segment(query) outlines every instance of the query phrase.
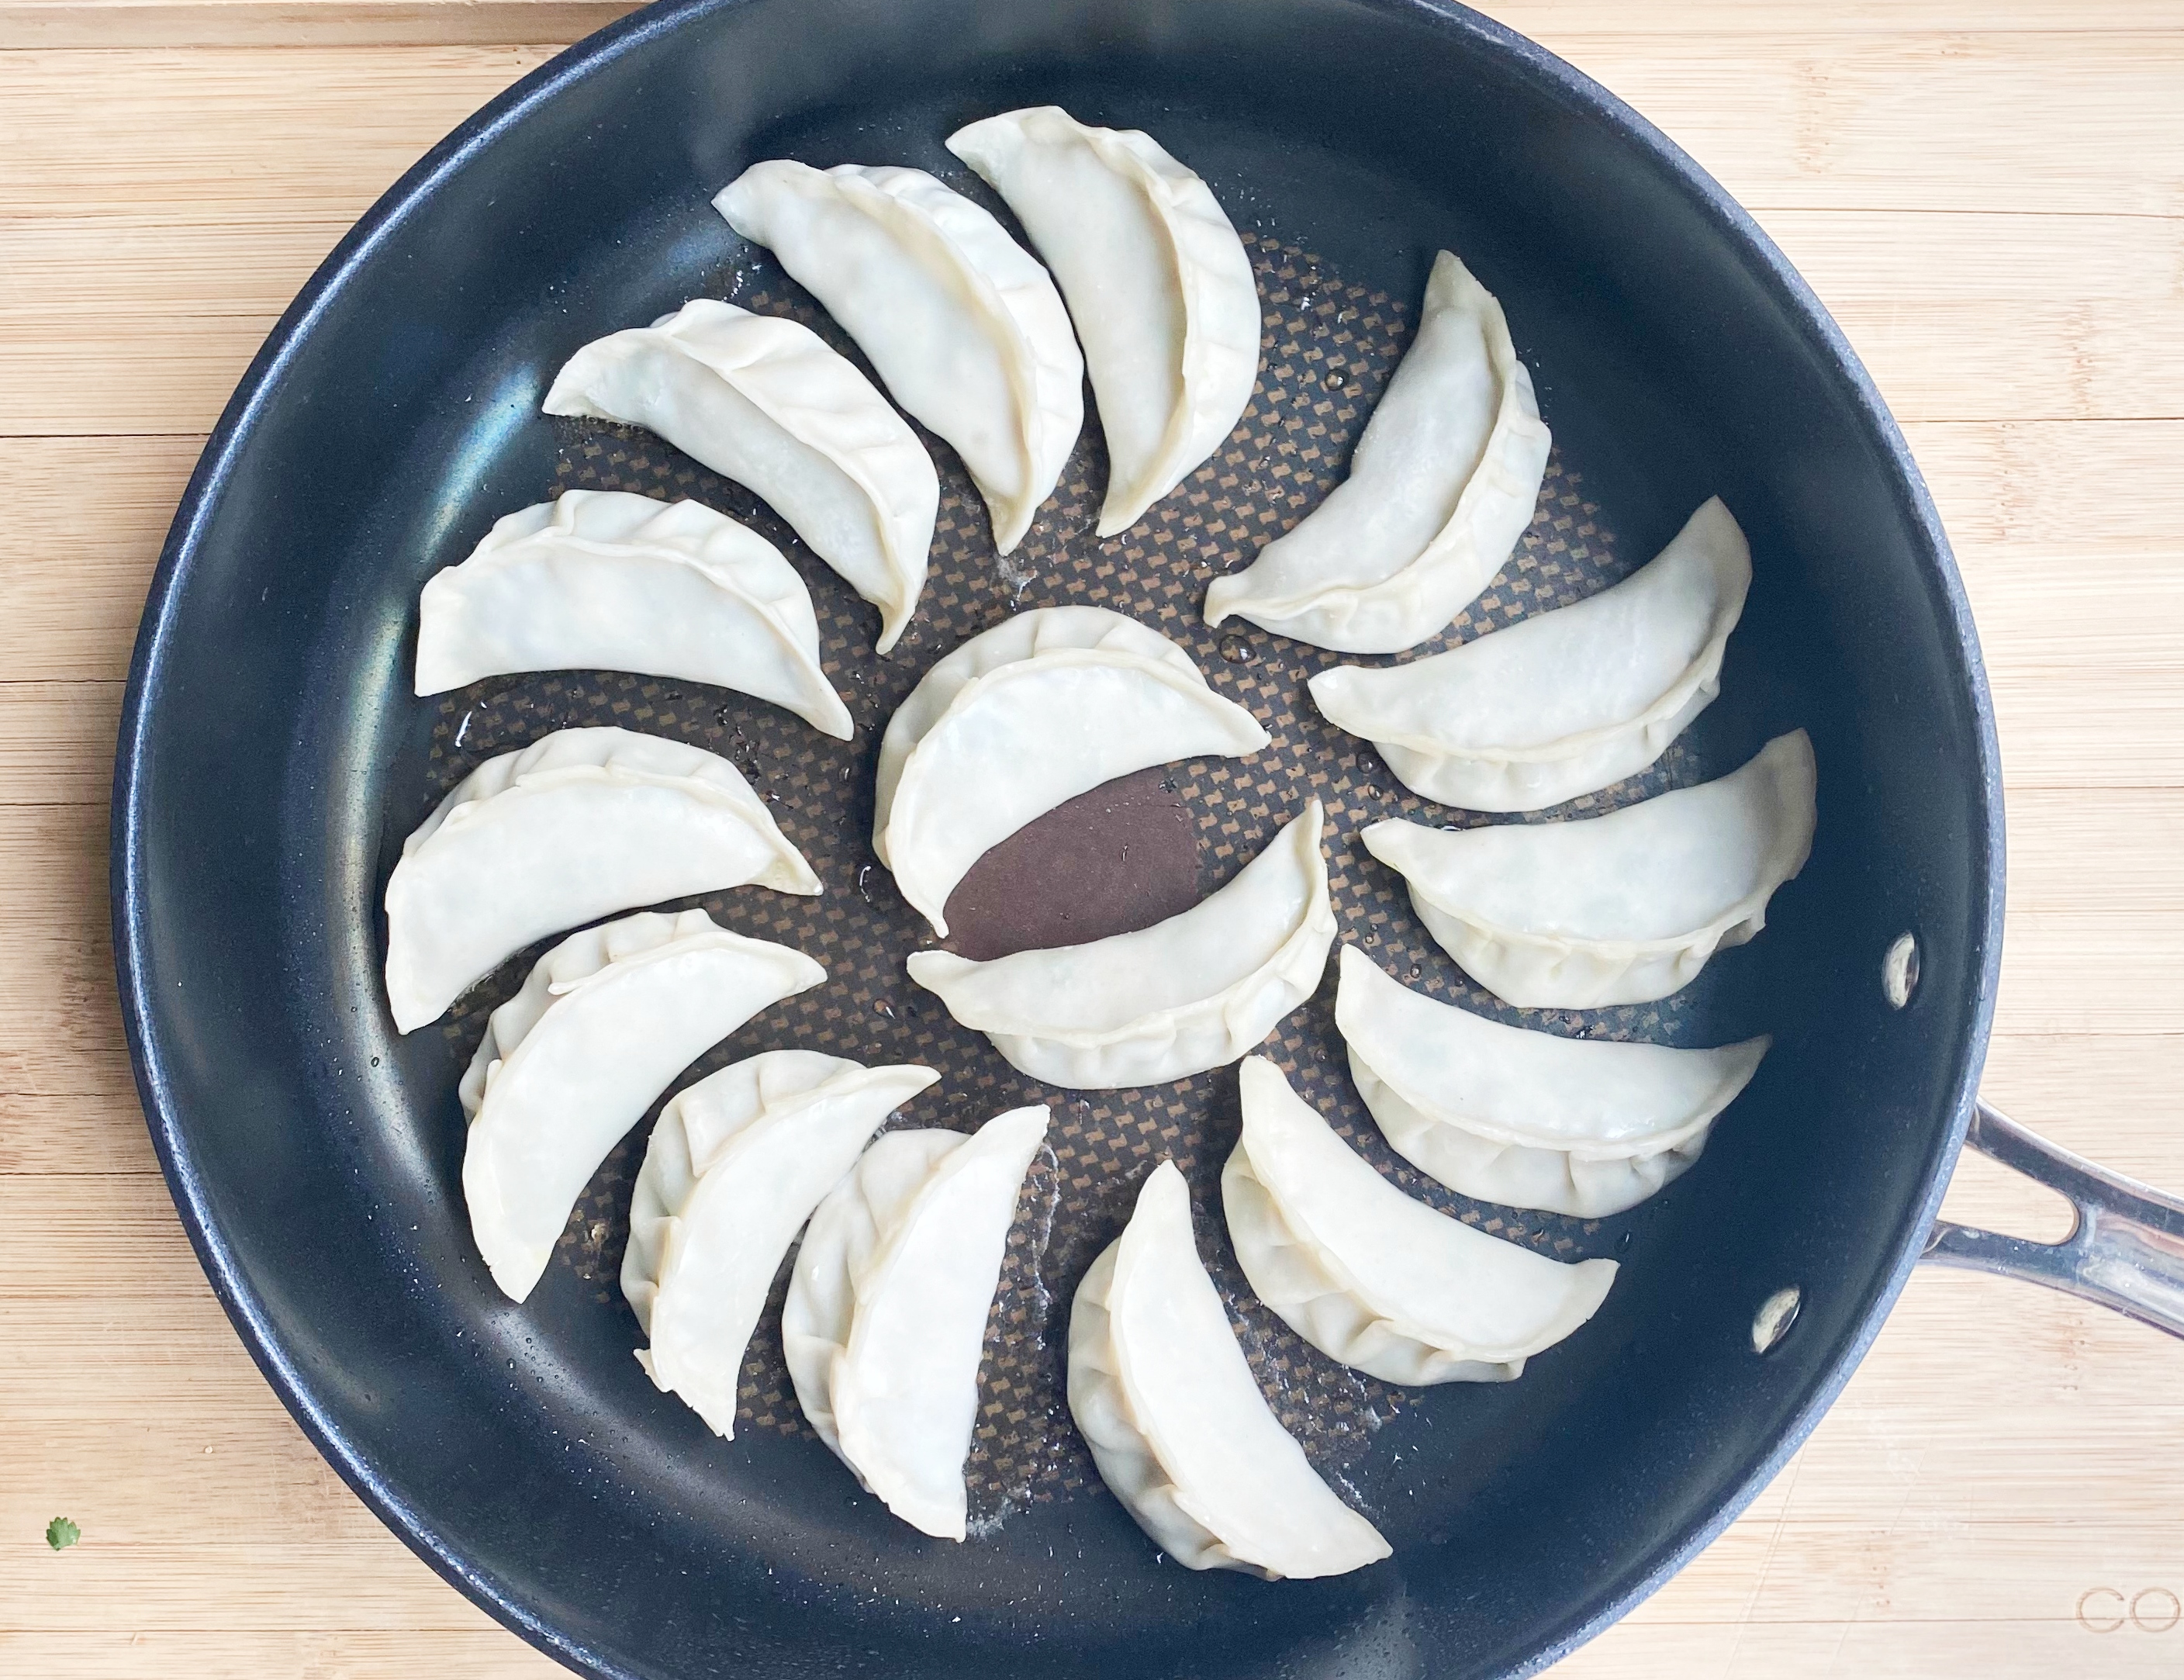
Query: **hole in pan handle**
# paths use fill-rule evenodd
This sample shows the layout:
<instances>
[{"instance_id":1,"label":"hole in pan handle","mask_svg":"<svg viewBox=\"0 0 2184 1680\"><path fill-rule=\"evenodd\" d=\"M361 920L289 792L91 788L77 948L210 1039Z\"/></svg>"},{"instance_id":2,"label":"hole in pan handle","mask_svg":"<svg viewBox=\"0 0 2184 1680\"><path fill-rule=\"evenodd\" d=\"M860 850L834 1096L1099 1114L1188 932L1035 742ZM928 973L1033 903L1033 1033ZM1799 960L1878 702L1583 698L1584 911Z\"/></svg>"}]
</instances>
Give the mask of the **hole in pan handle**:
<instances>
[{"instance_id":1,"label":"hole in pan handle","mask_svg":"<svg viewBox=\"0 0 2184 1680\"><path fill-rule=\"evenodd\" d=\"M2113 1309L2175 1336L2184 1337L2184 1203L2084 1160L2017 1125L1982 1101L1977 1103L1966 1139L1967 1146L2062 1194L2076 1210L2076 1229L2061 1242L2042 1243L1938 1220L1921 1257L1936 1264L1978 1270L2043 1284Z\"/></svg>"}]
</instances>

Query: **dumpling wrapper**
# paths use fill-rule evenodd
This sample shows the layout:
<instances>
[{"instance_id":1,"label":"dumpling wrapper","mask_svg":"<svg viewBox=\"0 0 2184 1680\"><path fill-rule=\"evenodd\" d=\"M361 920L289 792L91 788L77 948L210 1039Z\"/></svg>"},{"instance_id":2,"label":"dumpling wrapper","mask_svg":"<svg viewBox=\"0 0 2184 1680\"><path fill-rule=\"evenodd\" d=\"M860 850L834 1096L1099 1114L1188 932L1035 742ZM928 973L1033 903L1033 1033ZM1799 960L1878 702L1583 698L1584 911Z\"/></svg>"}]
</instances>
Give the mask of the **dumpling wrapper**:
<instances>
[{"instance_id":1,"label":"dumpling wrapper","mask_svg":"<svg viewBox=\"0 0 2184 1680\"><path fill-rule=\"evenodd\" d=\"M989 505L998 552L1010 554L1053 488L1081 427L1084 366L1067 314L1046 270L1013 241L990 213L918 169L844 165L823 171L790 160L755 163L715 198L714 206L739 235L772 251L787 271L821 302L866 354L898 404L956 449Z\"/></svg>"},{"instance_id":2,"label":"dumpling wrapper","mask_svg":"<svg viewBox=\"0 0 2184 1680\"><path fill-rule=\"evenodd\" d=\"M1067 1398L1106 1483L1145 1532L1170 1556L1190 1569L1234 1568L1269 1580L1341 1575L1390 1555L1390 1548L1372 1523L1345 1504L1313 1469L1265 1401L1195 1244L1188 1187L1173 1161L1163 1161L1145 1180L1126 1231L1095 1259L1075 1294L1069 1326Z\"/></svg>"},{"instance_id":3,"label":"dumpling wrapper","mask_svg":"<svg viewBox=\"0 0 2184 1680\"><path fill-rule=\"evenodd\" d=\"M1341 1363L1390 1382L1408 1385L1514 1380L1529 1358L1563 1339L1593 1317L1613 1282L1618 1263L1603 1258L1566 1264L1462 1223L1409 1197L1355 1153L1263 1057L1240 1063L1242 1135L1222 1175L1224 1209L1240 1265L1257 1297L1310 1343Z\"/></svg>"},{"instance_id":4,"label":"dumpling wrapper","mask_svg":"<svg viewBox=\"0 0 2184 1680\"><path fill-rule=\"evenodd\" d=\"M1518 358L1501 306L1451 252L1440 251L1430 274L1418 330L1355 448L1346 478L1295 527L1263 549L1250 567L1208 586L1205 614L1210 625L1239 616L1276 633L1346 653L1395 654L1440 633L1499 572L1533 517L1552 440L1539 411L1529 371Z\"/></svg>"},{"instance_id":5,"label":"dumpling wrapper","mask_svg":"<svg viewBox=\"0 0 2184 1680\"><path fill-rule=\"evenodd\" d=\"M1146 929L1068 947L1027 951L980 963L945 952L913 952L906 963L912 980L939 996L958 1023L986 1033L1011 1064L1033 1077L1068 1089L1109 1089L1165 1083L1234 1061L1256 1046L1318 987L1336 929L1321 851L1322 807L1316 799L1228 883L1190 909Z\"/></svg>"},{"instance_id":6,"label":"dumpling wrapper","mask_svg":"<svg viewBox=\"0 0 2184 1680\"><path fill-rule=\"evenodd\" d=\"M1262 321L1255 276L1240 240L1206 184L1143 132L1085 126L1057 106L1009 111L959 129L945 143L1003 197L1061 286L1088 366L1110 457L1110 479L1096 531L1103 538L1126 529L1227 441L1251 397L1260 360Z\"/></svg>"},{"instance_id":7,"label":"dumpling wrapper","mask_svg":"<svg viewBox=\"0 0 2184 1680\"><path fill-rule=\"evenodd\" d=\"M1373 824L1362 832L1368 851L1407 879L1412 903L1429 932L1465 971L1502 1000L1518 1007L1585 1008L1658 1001L1691 982L1716 951L1743 943L1761 931L1773 892L1799 873L1809 854L1816 819L1816 770L1809 738L1802 729L1775 739L1741 769L1713 782L1670 792L1598 818L1551 823L1502 824L1447 833L1396 820Z\"/></svg>"},{"instance_id":8,"label":"dumpling wrapper","mask_svg":"<svg viewBox=\"0 0 2184 1680\"><path fill-rule=\"evenodd\" d=\"M716 754L666 739L610 727L562 730L478 766L408 839L386 890L388 939L385 977L394 1024L404 1034L437 1019L465 991L527 945L555 932L635 907L750 884L805 896L821 892L819 880L735 767Z\"/></svg>"},{"instance_id":9,"label":"dumpling wrapper","mask_svg":"<svg viewBox=\"0 0 2184 1680\"><path fill-rule=\"evenodd\" d=\"M1616 585L1571 606L1537 615L1425 659L1385 667L1335 667L1308 681L1318 709L1340 728L1372 741L1400 780L1428 800L1487 812L1540 810L1608 786L1650 766L1718 694L1722 654L1743 606L1751 577L1749 549L1738 525L1718 497L1703 505L1659 555Z\"/></svg>"},{"instance_id":10,"label":"dumpling wrapper","mask_svg":"<svg viewBox=\"0 0 2184 1680\"><path fill-rule=\"evenodd\" d=\"M769 542L728 517L690 500L668 504L632 493L573 491L499 520L465 561L437 572L423 587L415 685L419 695L442 693L489 676L561 669L612 670L700 682L750 694L792 711L826 734L846 740L855 733L850 712L822 671L817 618L802 578Z\"/></svg>"},{"instance_id":11,"label":"dumpling wrapper","mask_svg":"<svg viewBox=\"0 0 2184 1680\"><path fill-rule=\"evenodd\" d=\"M1214 692L1186 653L1157 633L1101 608L1059 607L1023 612L967 642L937 663L898 710L883 740L878 777L873 846L905 898L945 937L944 907L950 893L984 852L1046 812L1115 778L1163 762L1256 752L1271 739L1245 709Z\"/></svg>"},{"instance_id":12,"label":"dumpling wrapper","mask_svg":"<svg viewBox=\"0 0 2184 1680\"><path fill-rule=\"evenodd\" d=\"M769 1005L824 982L826 969L793 948L733 935L696 908L672 915L646 912L574 934L540 957L521 991L492 1013L482 1043L459 1088L468 1124L462 1180L474 1236L496 1282L512 1300L524 1301L543 1273L580 1194L605 1157L678 1074L705 1051Z\"/></svg>"},{"instance_id":13,"label":"dumpling wrapper","mask_svg":"<svg viewBox=\"0 0 2184 1680\"><path fill-rule=\"evenodd\" d=\"M644 327L617 332L582 347L560 370L543 404L544 413L596 418L644 427L708 467L755 490L790 525L802 541L882 614L876 652L889 652L912 617L924 582L939 499L938 473L915 433L858 369L804 325L787 318L756 315L722 301L699 299Z\"/></svg>"},{"instance_id":14,"label":"dumpling wrapper","mask_svg":"<svg viewBox=\"0 0 2184 1680\"><path fill-rule=\"evenodd\" d=\"M968 1503L963 1473L975 1424L978 1370L987 1322L1021 1186L1046 1133L1048 1109L1034 1105L999 1114L972 1135L937 1130L901 1130L880 1136L815 1212L794 1267L783 1316L784 1352L801 1409L823 1441L896 1515L936 1538L965 1539Z\"/></svg>"},{"instance_id":15,"label":"dumpling wrapper","mask_svg":"<svg viewBox=\"0 0 2184 1680\"><path fill-rule=\"evenodd\" d=\"M1716 1119L1750 1081L1772 1041L1764 1036L1715 1049L1685 1050L1655 1045L1573 1039L1499 1024L1409 990L1348 945L1342 950L1335 1013L1357 1090L1392 1148L1442 1184L1471 1198L1593 1220L1623 1212L1648 1198L1697 1161Z\"/></svg>"},{"instance_id":16,"label":"dumpling wrapper","mask_svg":"<svg viewBox=\"0 0 2184 1680\"><path fill-rule=\"evenodd\" d=\"M679 1092L661 1110L632 1192L630 1235L621 1273L621 1288L650 1344L635 1355L660 1390L680 1396L723 1438L732 1438L744 1354L784 1253L821 1199L841 1180L890 1113L939 1080L933 1069L908 1064L876 1067L808 1051L766 1052L721 1069Z\"/></svg>"}]
</instances>

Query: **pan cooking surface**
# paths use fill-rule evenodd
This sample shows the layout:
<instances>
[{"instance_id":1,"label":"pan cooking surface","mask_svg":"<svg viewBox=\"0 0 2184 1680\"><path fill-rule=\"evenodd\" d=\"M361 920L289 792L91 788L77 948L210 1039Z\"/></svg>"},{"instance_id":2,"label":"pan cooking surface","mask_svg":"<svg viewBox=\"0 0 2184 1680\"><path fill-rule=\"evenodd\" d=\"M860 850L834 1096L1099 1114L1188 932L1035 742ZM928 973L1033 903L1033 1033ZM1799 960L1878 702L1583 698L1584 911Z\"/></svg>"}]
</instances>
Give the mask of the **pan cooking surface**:
<instances>
[{"instance_id":1,"label":"pan cooking surface","mask_svg":"<svg viewBox=\"0 0 2184 1680\"><path fill-rule=\"evenodd\" d=\"M214 438L154 586L124 724L116 818L117 948L146 1105L182 1212L243 1335L315 1442L435 1566L541 1644L599 1674L945 1680L1482 1676L1524 1668L1630 1604L1757 1488L1845 1376L1916 1252L1952 1154L1992 996L1999 842L1991 738L1947 555L1886 420L1786 270L1715 189L1573 74L1476 20L1393 0L698 1L616 30L507 102L335 257ZM747 889L699 901L724 925L807 951L829 981L765 1013L685 1076L777 1046L934 1066L944 1078L893 1123L966 1129L1022 1102L1049 1102L1055 1123L1020 1201L983 1363L968 1543L930 1540L889 1515L803 1426L781 1361L776 1294L749 1353L733 1443L645 1378L617 1277L645 1122L596 1175L532 1298L508 1303L476 1257L461 1197L458 1073L538 952L519 955L437 1025L397 1037L382 996L383 886L406 834L470 768L561 728L596 723L692 741L737 763L825 883L817 900ZM1589 1223L1463 1202L1392 1156L1352 1091L1327 982L1266 1048L1353 1145L1411 1195L1563 1259L1611 1254L1624 1268L1599 1315L1508 1384L1391 1389L1310 1351L1243 1287L1220 1215L1217 1175L1239 1130L1232 1068L1147 1090L1075 1093L1025 1080L903 972L930 935L870 852L873 761L887 717L935 658L1021 608L1104 605L1170 635L1274 737L1256 756L1155 768L1074 800L983 858L949 903L952 947L978 957L1146 926L1219 887L1316 795L1342 937L1428 996L1553 1031L1704 1047L1772 1031L1775 1047L1691 1172L1630 1214ZM1456 640L1592 594L1646 559L1717 492L1752 536L1755 578L1714 704L1646 775L1546 816L1583 815L1725 773L1787 728L1811 730L1821 779L1814 859L1770 907L1767 930L1660 1006L1579 1013L1508 1011L1462 977L1356 835L1373 820L1501 821L1424 805L1310 705L1303 679L1345 657L1201 617L1204 587L1302 516L1334 482L1409 336L1434 253L1447 247L1502 299L1557 444L1537 518L1510 565L1449 633ZM1095 419L1025 544L1004 563L961 465L936 444L944 500L919 617L892 659L870 652L878 617L749 496L644 434L538 412L552 375L579 345L706 295L803 319L854 356L808 299L711 212L709 196L755 159L913 164L994 204L940 143L962 121L1040 102L1152 135L1206 179L1248 243L1265 321L1261 388L1225 449L1117 539L1092 533L1106 476ZM1201 1247L1282 1423L1396 1546L1392 1560L1334 1581L1269 1583L1165 1561L1100 1483L1062 1404L1062 1344L1073 1289L1164 1155L1190 1180ZM615 673L546 673L421 701L409 693L419 589L504 515L571 488L691 497L754 524L802 572L858 739L844 745L749 696ZM1880 999L1880 953L1915 929L1928 977L1901 1014ZM1798 1324L1763 1359L1751 1349L1752 1313L1785 1284L1803 1291Z\"/></svg>"},{"instance_id":2,"label":"pan cooking surface","mask_svg":"<svg viewBox=\"0 0 2184 1680\"><path fill-rule=\"evenodd\" d=\"M1417 1510L1394 1453L1373 1450L1381 1424L1425 1397L1351 1370L1311 1348L1250 1293L1220 1217L1219 1174L1238 1135L1234 1067L1136 1091L1067 1092L1025 1077L905 976L904 957L939 943L871 853L874 762L886 720L936 657L1018 610L1089 604L1126 613L1181 642L1221 691L1248 706L1275 739L1251 758L1178 763L1096 790L995 850L950 901L951 947L979 957L1145 926L1223 885L1313 796L1327 806L1330 890L1345 936L1417 990L1496 1017L1574 1035L1707 1045L1738 961L1726 957L1701 983L1659 1004L1578 1012L1511 1009L1463 975L1418 924L1401 877L1369 857L1356 834L1384 817L1453 826L1490 819L1434 805L1403 790L1372 749L1321 718L1303 685L1342 656L1236 622L1217 632L1201 622L1204 586L1290 527L1333 486L1411 335L1417 304L1346 278L1273 231L1247 232L1265 318L1261 382L1234 434L1213 458L1128 531L1102 541L1092 533L1107 466L1094 421L1023 545L995 555L984 508L953 451L926 435L944 472L941 510L921 611L892 659L872 654L874 614L749 493L634 428L559 421L554 476L537 494L604 488L699 500L752 524L799 564L820 613L824 669L851 704L858 739L836 743L782 709L728 690L614 673L565 673L485 682L438 697L422 782L403 796L404 821L420 818L478 763L559 728L608 723L690 741L734 761L826 884L818 901L747 889L692 900L735 931L800 947L828 968L827 984L770 1008L703 1059L677 1086L763 1049L795 1047L874 1063L920 1061L944 1076L894 1123L971 1129L1007 1108L1045 1102L1054 1121L1022 1194L989 1331L970 1481L973 1523L989 1530L1025 1503L1107 1495L1063 1403L1067 1310L1078 1279L1123 1225L1151 1165L1172 1157L1192 1183L1201 1249L1285 1428L1396 1538L1457 1514ZM1593 1222L1473 1202L1440 1187L1387 1147L1356 1092L1334 1019L1334 963L1317 995L1269 1040L1267 1052L1347 1139L1412 1196L1565 1261L1613 1253L1635 1214ZM1591 594L1631 569L1577 470L1557 454L1524 544L1498 578L1425 654ZM558 1258L593 1288L587 1305L643 1342L618 1285L632 1190L650 1118L613 1152L572 1214ZM778 1337L786 1263L744 1366L738 1424L818 1441L796 1407ZM794 315L862 363L853 344L763 251L742 254L713 292L756 311ZM1723 772L1688 735L1644 774L1544 815L1584 817ZM448 1086L476 1049L488 1011L512 995L549 940L515 958L441 1023ZM1106 915L1083 928L1071 915L1087 873L1106 877ZM1433 1397L1436 1427L1463 1426L1462 1388ZM1000 208L967 170L949 182ZM662 1395L651 1408L681 1424L682 1402ZM732 1459L738 1447L706 1442L696 1451Z\"/></svg>"}]
</instances>

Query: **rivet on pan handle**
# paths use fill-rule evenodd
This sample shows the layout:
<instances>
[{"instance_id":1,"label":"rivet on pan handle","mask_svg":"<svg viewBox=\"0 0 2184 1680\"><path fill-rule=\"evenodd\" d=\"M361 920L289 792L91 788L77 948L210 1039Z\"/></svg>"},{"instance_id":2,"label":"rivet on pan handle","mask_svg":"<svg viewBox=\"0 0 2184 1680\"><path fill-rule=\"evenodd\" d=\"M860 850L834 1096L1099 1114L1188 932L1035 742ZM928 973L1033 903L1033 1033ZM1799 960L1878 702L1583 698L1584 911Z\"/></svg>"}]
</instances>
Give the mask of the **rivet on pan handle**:
<instances>
[{"instance_id":1,"label":"rivet on pan handle","mask_svg":"<svg viewBox=\"0 0 2184 1680\"><path fill-rule=\"evenodd\" d=\"M1977 1270L2041 1283L2113 1309L2172 1335L2184 1337L2184 1203L2085 1160L2025 1130L1981 1101L1977 1104L1967 1136L1967 1145L2061 1194L2073 1204L2077 1223L2070 1238L2053 1244L2006 1236L1938 1220L1921 1257L1937 1264Z\"/></svg>"}]
</instances>

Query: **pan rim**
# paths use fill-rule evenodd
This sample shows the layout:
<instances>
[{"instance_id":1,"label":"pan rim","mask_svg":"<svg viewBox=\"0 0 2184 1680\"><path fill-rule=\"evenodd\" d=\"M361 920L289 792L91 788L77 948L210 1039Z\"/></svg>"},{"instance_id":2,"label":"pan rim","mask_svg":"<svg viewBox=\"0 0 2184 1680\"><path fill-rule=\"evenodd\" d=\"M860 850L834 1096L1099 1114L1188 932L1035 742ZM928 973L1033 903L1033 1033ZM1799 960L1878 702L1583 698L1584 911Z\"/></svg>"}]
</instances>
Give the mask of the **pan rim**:
<instances>
[{"instance_id":1,"label":"pan rim","mask_svg":"<svg viewBox=\"0 0 2184 1680\"><path fill-rule=\"evenodd\" d=\"M632 1670L557 1629L532 1609L515 1584L477 1568L344 1432L243 1274L214 1210L158 1045L160 1001L150 991L143 786L171 620L213 511L255 432L270 389L334 298L370 263L379 245L472 158L565 89L658 37L766 0L658 0L566 49L491 100L427 152L364 214L306 282L249 364L192 470L154 570L131 657L117 740L109 862L112 933L123 1020L136 1089L163 1174L199 1264L257 1367L316 1449L380 1520L451 1586L534 1647L573 1669L618 1680L638 1680ZM1992 1027L2002 944L2005 848L2000 757L1992 699L1968 597L1933 501L1897 423L1837 323L1751 215L1673 141L1615 95L1529 38L1451 0L1342 0L1359 10L1417 17L1462 34L1540 93L1641 153L1737 248L1748 270L1838 382L1867 442L1892 481L1900 522L1924 549L1927 583L1948 633L1942 653L1975 724L1980 837L1968 933L1976 972L1959 979L1978 989L1947 1079L1948 1106L1925 1166L1925 1190L1818 1376L1768 1452L1713 1493L1644 1570L1604 1585L1536 1650L1505 1672L1513 1679L1545 1669L1626 1616L1728 1527L1802 1444L1863 1359L1922 1253L1970 1123Z\"/></svg>"}]
</instances>

